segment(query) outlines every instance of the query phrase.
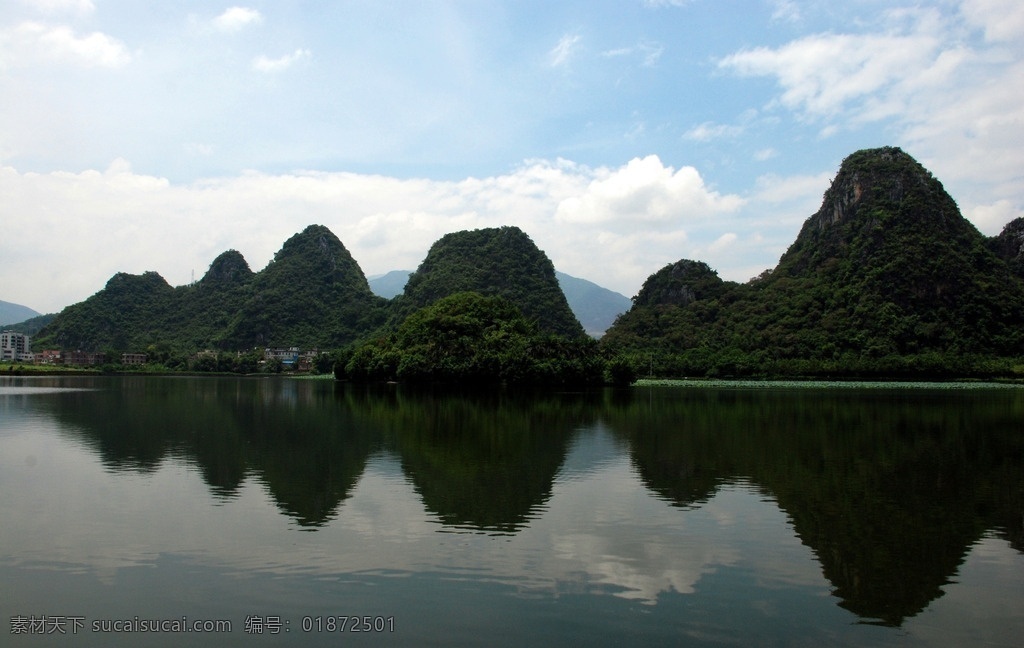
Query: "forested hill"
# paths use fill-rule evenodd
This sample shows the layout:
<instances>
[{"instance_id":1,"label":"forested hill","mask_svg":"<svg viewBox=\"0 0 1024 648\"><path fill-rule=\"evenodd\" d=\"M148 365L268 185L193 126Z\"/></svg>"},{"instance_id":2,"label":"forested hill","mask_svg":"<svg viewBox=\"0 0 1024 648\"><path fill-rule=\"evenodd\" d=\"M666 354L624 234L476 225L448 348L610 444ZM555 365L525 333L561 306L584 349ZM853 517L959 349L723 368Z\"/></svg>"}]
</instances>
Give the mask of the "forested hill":
<instances>
[{"instance_id":1,"label":"forested hill","mask_svg":"<svg viewBox=\"0 0 1024 648\"><path fill-rule=\"evenodd\" d=\"M110 279L105 288L83 302L64 309L32 342L36 349L55 348L119 352L224 350L235 351L272 346L335 349L371 336L391 322L392 331L407 315L446 296L469 290L506 298L542 331L573 337L583 336L583 329L570 310L546 255L519 228L509 227L452 233L436 242L417 272L412 275L405 293L391 302L371 293L366 277L339 239L323 225L313 225L286 241L266 268L254 274L241 254L231 249L217 257L201 280L189 286L171 287L158 273L150 271L137 276L121 272Z\"/></svg>"},{"instance_id":2,"label":"forested hill","mask_svg":"<svg viewBox=\"0 0 1024 648\"><path fill-rule=\"evenodd\" d=\"M384 323L386 301L370 293L364 274L338 238L324 226L312 225L289 239L266 268L254 274L240 253L231 249L216 258L203 278L193 285L171 288L156 271L137 275L118 273L108 282L105 288L85 301L66 308L33 340L33 347L116 351L145 351L151 348L182 350L220 349L241 350L269 346L337 348L353 341Z\"/></svg>"},{"instance_id":3,"label":"forested hill","mask_svg":"<svg viewBox=\"0 0 1024 648\"><path fill-rule=\"evenodd\" d=\"M557 280L552 262L521 229L507 226L447 234L432 245L425 259L409 279L403 294L394 300L393 322L396 326L410 314L443 298L461 292L472 291L487 296L500 296L515 304L528 319L535 321L541 331L573 337L585 335L583 329L571 310Z\"/></svg>"},{"instance_id":4,"label":"forested hill","mask_svg":"<svg viewBox=\"0 0 1024 648\"><path fill-rule=\"evenodd\" d=\"M1007 224L999 235L989 240L989 247L1008 264L1011 270L1024 281L1024 217L1020 217Z\"/></svg>"},{"instance_id":5,"label":"forested hill","mask_svg":"<svg viewBox=\"0 0 1024 648\"><path fill-rule=\"evenodd\" d=\"M631 308L606 334L601 343L609 350L645 355L649 362L662 362L662 373L693 375L771 373L843 374L981 373L989 359L1024 357L1024 283L1007 262L1020 259L1020 242L1009 226L1002 239L986 239L965 219L937 179L901 149L888 147L857 152L847 158L825 194L821 208L804 223L799 235L772 271L745 285L723 282L703 263L683 260L650 276Z\"/></svg>"}]
</instances>

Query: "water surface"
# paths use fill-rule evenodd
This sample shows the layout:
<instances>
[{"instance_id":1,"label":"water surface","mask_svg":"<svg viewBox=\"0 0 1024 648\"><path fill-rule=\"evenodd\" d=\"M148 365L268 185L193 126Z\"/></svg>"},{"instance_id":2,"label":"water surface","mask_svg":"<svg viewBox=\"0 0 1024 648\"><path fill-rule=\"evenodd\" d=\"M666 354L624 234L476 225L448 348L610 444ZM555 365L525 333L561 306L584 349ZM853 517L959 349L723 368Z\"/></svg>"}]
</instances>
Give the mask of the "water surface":
<instances>
[{"instance_id":1,"label":"water surface","mask_svg":"<svg viewBox=\"0 0 1024 648\"><path fill-rule=\"evenodd\" d=\"M344 642L405 645L772 645L1017 646L1024 629L1024 389L661 387L580 394L449 393L361 387L314 380L159 377L0 378L0 595L6 645L337 645ZM231 632L138 632L140 621L193 622L230 621ZM338 617L366 617L372 632L341 632Z\"/></svg>"}]
</instances>

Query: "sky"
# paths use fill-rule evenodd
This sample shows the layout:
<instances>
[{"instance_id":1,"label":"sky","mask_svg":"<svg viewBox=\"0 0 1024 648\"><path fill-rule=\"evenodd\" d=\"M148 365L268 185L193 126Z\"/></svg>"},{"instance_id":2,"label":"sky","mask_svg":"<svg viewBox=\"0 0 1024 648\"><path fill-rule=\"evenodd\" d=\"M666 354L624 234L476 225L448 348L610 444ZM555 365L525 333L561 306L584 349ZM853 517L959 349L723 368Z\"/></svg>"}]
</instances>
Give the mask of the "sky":
<instances>
[{"instance_id":1,"label":"sky","mask_svg":"<svg viewBox=\"0 0 1024 648\"><path fill-rule=\"evenodd\" d=\"M311 224L323 224L337 235L367 275L417 267L438 237L460 230L513 225L524 230L559 270L633 297L650 274L682 258L705 261L724 279L743 282L774 266L820 203L843 158L859 149L898 145L933 172L982 234L993 236L1024 210L1024 3L1015 0L742 0L734 0L283 1L0 0L0 299L49 313L89 298L117 272L157 271L174 287L200 279L220 252L238 249L255 272L266 266L288 238Z\"/></svg>"}]
</instances>

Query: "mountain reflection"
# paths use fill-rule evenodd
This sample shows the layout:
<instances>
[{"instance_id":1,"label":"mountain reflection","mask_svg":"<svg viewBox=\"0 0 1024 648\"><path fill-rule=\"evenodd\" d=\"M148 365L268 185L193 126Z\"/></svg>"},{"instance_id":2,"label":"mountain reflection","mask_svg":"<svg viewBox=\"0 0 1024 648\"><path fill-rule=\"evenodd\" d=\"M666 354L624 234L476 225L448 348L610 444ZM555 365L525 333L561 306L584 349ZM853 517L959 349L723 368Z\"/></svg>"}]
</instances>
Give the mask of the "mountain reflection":
<instances>
[{"instance_id":1,"label":"mountain reflection","mask_svg":"<svg viewBox=\"0 0 1024 648\"><path fill-rule=\"evenodd\" d=\"M404 472L408 475L428 510L437 515L446 526L510 533L521 528L550 495L555 475L565 459L568 444L574 429L591 422L597 410L588 400L578 397L550 395L531 395L490 391L444 391L404 390L393 395L392 406L375 418L374 423L386 432L390 447L399 454Z\"/></svg>"},{"instance_id":2,"label":"mountain reflection","mask_svg":"<svg viewBox=\"0 0 1024 648\"><path fill-rule=\"evenodd\" d=\"M111 470L153 471L168 455L195 463L216 497L230 498L250 474L262 482L280 509L304 527L316 528L330 521L363 472L367 457L379 448L380 440L353 413L362 411L358 394L347 392L340 398L331 390L313 389L310 382L248 379L184 379L124 378L97 382L97 391L76 393L56 412L61 420L83 430L90 445L98 452L104 465Z\"/></svg>"},{"instance_id":3,"label":"mountain reflection","mask_svg":"<svg viewBox=\"0 0 1024 648\"><path fill-rule=\"evenodd\" d=\"M722 483L739 478L750 480L772 496L788 514L798 535L814 552L842 605L866 620L896 626L940 596L971 546L991 529L1021 551L1022 534L1024 441L1019 422L1024 419L1024 401L1019 390L974 393L906 390L664 390L637 390L632 398L605 411L610 427L628 440L638 473L650 489L676 506L695 506L711 497Z\"/></svg>"},{"instance_id":4,"label":"mountain reflection","mask_svg":"<svg viewBox=\"0 0 1024 648\"><path fill-rule=\"evenodd\" d=\"M36 401L94 450L108 470L152 472L170 458L195 465L216 498L232 498L250 478L262 484L279 509L303 529L317 529L339 517L374 453L394 454L425 508L446 529L517 535L548 510L554 486L564 471L568 449L582 430L604 429L625 449L642 484L684 518L727 485L741 480L768 495L788 515L799 540L813 551L840 604L867 622L898 626L940 597L973 544L991 532L1023 552L1024 467L1024 392L1015 389L983 391L925 390L650 388L582 395L440 392L298 380L151 378L95 378L96 391L67 393L60 401Z\"/></svg>"}]
</instances>

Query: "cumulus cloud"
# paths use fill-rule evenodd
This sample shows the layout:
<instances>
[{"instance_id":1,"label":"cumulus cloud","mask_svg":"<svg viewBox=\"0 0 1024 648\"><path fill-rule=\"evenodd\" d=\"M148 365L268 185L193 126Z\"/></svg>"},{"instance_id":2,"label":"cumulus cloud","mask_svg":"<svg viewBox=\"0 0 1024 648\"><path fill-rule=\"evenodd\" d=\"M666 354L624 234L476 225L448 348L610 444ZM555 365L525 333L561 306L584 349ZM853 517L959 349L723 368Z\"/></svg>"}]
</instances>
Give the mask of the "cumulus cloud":
<instances>
[{"instance_id":1,"label":"cumulus cloud","mask_svg":"<svg viewBox=\"0 0 1024 648\"><path fill-rule=\"evenodd\" d=\"M582 194L572 196L561 201L556 212L556 219L569 223L601 224L612 229L628 231L639 225L665 227L677 226L684 221L735 210L743 203L737 196L722 196L706 188L698 171L692 167L683 167L677 171L663 165L658 157L653 155L640 159L633 159L624 167L614 170L602 170Z\"/></svg>"},{"instance_id":2,"label":"cumulus cloud","mask_svg":"<svg viewBox=\"0 0 1024 648\"><path fill-rule=\"evenodd\" d=\"M0 31L0 62L5 66L27 64L39 60L73 64L85 67L120 67L130 62L133 57L122 41L100 32L79 35L70 27L62 25L50 25L33 21L26 21L14 27Z\"/></svg>"},{"instance_id":3,"label":"cumulus cloud","mask_svg":"<svg viewBox=\"0 0 1024 648\"><path fill-rule=\"evenodd\" d=\"M290 67L299 61L311 57L311 50L300 48L289 54L276 58L272 59L262 55L253 60L252 67L258 71L268 73L280 72Z\"/></svg>"},{"instance_id":4,"label":"cumulus cloud","mask_svg":"<svg viewBox=\"0 0 1024 648\"><path fill-rule=\"evenodd\" d=\"M287 238L313 222L327 225L343 242L367 274L418 266L435 240L452 231L509 225L520 226L562 271L597 282L628 295L634 294L647 276L665 264L688 256L734 228L726 221L744 202L739 196L720 194L708 188L695 168L668 168L652 155L616 168L590 168L563 160L534 160L504 175L455 181L439 181L347 173L306 172L272 175L254 172L182 185L131 171L129 163L118 159L104 171L23 173L9 167L0 169L0 189L13 213L33 213L33 226L15 241L0 239L0 253L12 275L36 276L31 293L9 294L3 298L51 312L96 293L115 272L157 271L173 285L187 283L193 270L199 277L218 254L231 248L240 250L254 269L262 269ZM108 252L83 267L79 251L100 247ZM259 217L260 228L250 226Z\"/></svg>"},{"instance_id":5,"label":"cumulus cloud","mask_svg":"<svg viewBox=\"0 0 1024 648\"><path fill-rule=\"evenodd\" d=\"M247 26L259 23L263 20L262 14L256 9L235 6L226 10L213 20L213 25L219 30L226 32L235 32L239 31Z\"/></svg>"}]
</instances>

